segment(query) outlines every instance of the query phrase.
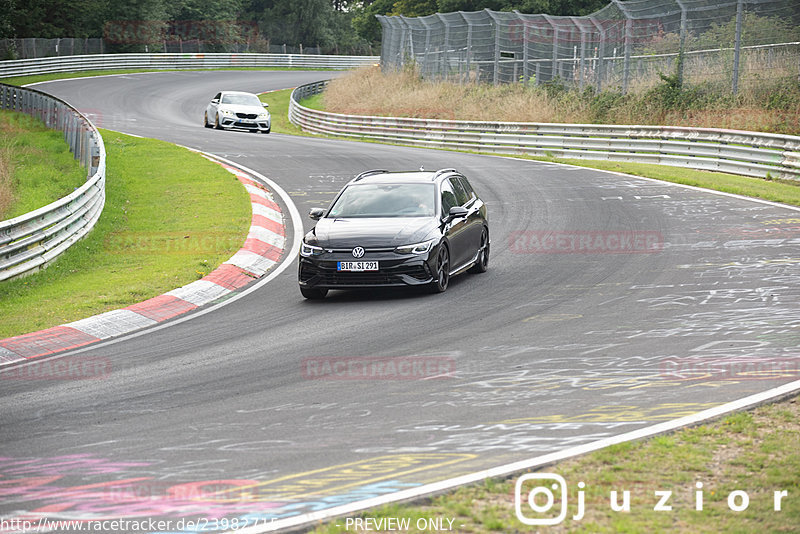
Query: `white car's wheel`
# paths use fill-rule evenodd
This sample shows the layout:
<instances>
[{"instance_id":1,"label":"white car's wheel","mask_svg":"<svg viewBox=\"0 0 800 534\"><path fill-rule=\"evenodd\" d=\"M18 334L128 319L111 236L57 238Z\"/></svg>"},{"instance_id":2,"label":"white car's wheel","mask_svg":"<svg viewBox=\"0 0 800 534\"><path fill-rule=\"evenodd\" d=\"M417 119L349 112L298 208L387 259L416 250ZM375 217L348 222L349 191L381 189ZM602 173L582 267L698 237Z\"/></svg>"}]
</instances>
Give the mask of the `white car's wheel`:
<instances>
[{"instance_id":1,"label":"white car's wheel","mask_svg":"<svg viewBox=\"0 0 800 534\"><path fill-rule=\"evenodd\" d=\"M212 126L208 121L207 112L205 112L204 115L204 127L209 128L213 127Z\"/></svg>"},{"instance_id":2,"label":"white car's wheel","mask_svg":"<svg viewBox=\"0 0 800 534\"><path fill-rule=\"evenodd\" d=\"M219 117L218 112L215 116L214 128L218 129L222 129L222 126L221 126L219 121Z\"/></svg>"}]
</instances>

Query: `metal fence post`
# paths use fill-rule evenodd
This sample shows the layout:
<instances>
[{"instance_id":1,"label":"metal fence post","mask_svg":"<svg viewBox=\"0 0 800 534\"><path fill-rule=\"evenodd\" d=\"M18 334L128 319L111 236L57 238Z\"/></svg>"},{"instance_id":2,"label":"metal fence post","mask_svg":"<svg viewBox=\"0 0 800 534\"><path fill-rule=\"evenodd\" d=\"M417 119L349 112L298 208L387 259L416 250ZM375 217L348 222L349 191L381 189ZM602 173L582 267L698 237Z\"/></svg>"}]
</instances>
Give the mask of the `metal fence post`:
<instances>
[{"instance_id":1,"label":"metal fence post","mask_svg":"<svg viewBox=\"0 0 800 534\"><path fill-rule=\"evenodd\" d=\"M444 74L444 79L449 79L450 70L449 65L449 54L450 44L449 40L450 36L450 26L447 22L441 15L437 13L436 16L442 24L444 28L444 40L442 54L442 63L441 70Z\"/></svg>"},{"instance_id":2,"label":"metal fence post","mask_svg":"<svg viewBox=\"0 0 800 534\"><path fill-rule=\"evenodd\" d=\"M530 76L528 36L527 26L524 19L518 10L513 10L522 28L522 39L521 37L523 53L523 77L522 75L523 85L527 86L529 82Z\"/></svg>"},{"instance_id":3,"label":"metal fence post","mask_svg":"<svg viewBox=\"0 0 800 534\"><path fill-rule=\"evenodd\" d=\"M601 93L604 79L604 59L605 53L606 33L604 28L592 17L588 17L590 21L598 30L600 35L600 39L597 56L597 63L595 72L596 88L596 93Z\"/></svg>"},{"instance_id":4,"label":"metal fence post","mask_svg":"<svg viewBox=\"0 0 800 534\"><path fill-rule=\"evenodd\" d=\"M489 16L491 18L494 32L494 48L493 71L493 84L498 85L500 81L499 78L499 72L500 68L499 64L500 60L500 24L493 12L487 8L485 10Z\"/></svg>"},{"instance_id":5,"label":"metal fence post","mask_svg":"<svg viewBox=\"0 0 800 534\"><path fill-rule=\"evenodd\" d=\"M631 46L632 36L632 19L623 3L619 0L611 0L614 5L619 9L626 18L625 27L624 53L623 72L623 81L622 90L623 94L626 94L628 89L630 73Z\"/></svg>"},{"instance_id":6,"label":"metal fence post","mask_svg":"<svg viewBox=\"0 0 800 534\"><path fill-rule=\"evenodd\" d=\"M467 24L468 28L467 33L466 56L466 81L470 83L471 67L472 43L473 30L473 26L471 22L464 16L463 12L458 12Z\"/></svg>"},{"instance_id":7,"label":"metal fence post","mask_svg":"<svg viewBox=\"0 0 800 534\"><path fill-rule=\"evenodd\" d=\"M580 70L579 75L579 87L581 90L584 88L585 64L586 33L583 25L578 22L575 17L570 17L570 19L576 27L578 27L581 33L580 52L580 61L579 66Z\"/></svg>"},{"instance_id":8,"label":"metal fence post","mask_svg":"<svg viewBox=\"0 0 800 534\"><path fill-rule=\"evenodd\" d=\"M675 0L681 10L680 34L679 45L677 70L678 82L680 86L683 82L684 64L685 44L687 33L687 10L682 0Z\"/></svg>"},{"instance_id":9,"label":"metal fence post","mask_svg":"<svg viewBox=\"0 0 800 534\"><path fill-rule=\"evenodd\" d=\"M744 6L743 0L738 0L737 5L735 37L732 81L732 94L736 95L738 91L739 64L740 58L741 37L742 29L742 22Z\"/></svg>"},{"instance_id":10,"label":"metal fence post","mask_svg":"<svg viewBox=\"0 0 800 534\"><path fill-rule=\"evenodd\" d=\"M432 30L426 21L424 17L420 17L419 20L425 28L425 41L423 59L423 64L421 68L422 73L426 72L430 75L435 75L435 70L432 66L428 59L429 55L431 36Z\"/></svg>"},{"instance_id":11,"label":"metal fence post","mask_svg":"<svg viewBox=\"0 0 800 534\"><path fill-rule=\"evenodd\" d=\"M549 15L544 15L545 20L549 23L553 31L552 49L552 53L551 80L555 79L558 75L558 28Z\"/></svg>"}]
</instances>

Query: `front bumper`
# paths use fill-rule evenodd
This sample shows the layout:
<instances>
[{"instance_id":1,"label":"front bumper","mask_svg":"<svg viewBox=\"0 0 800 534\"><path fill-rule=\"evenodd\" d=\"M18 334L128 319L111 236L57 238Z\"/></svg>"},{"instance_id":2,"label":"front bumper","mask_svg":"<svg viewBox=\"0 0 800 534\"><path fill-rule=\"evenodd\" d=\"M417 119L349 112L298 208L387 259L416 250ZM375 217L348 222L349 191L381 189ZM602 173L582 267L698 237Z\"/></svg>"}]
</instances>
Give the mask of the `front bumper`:
<instances>
[{"instance_id":1,"label":"front bumper","mask_svg":"<svg viewBox=\"0 0 800 534\"><path fill-rule=\"evenodd\" d=\"M368 253L359 261L379 261L379 271L345 272L337 271L337 263L341 261L354 261L353 255L346 253L327 253L317 257L299 257L298 281L300 286L310 288L345 289L372 287L418 286L431 283L434 279L435 266L429 264L430 253L421 255L399 255L392 252Z\"/></svg>"},{"instance_id":2,"label":"front bumper","mask_svg":"<svg viewBox=\"0 0 800 534\"><path fill-rule=\"evenodd\" d=\"M242 119L234 117L222 116L220 119L220 126L225 129L238 129L252 131L269 132L271 128L271 118L267 119Z\"/></svg>"}]
</instances>

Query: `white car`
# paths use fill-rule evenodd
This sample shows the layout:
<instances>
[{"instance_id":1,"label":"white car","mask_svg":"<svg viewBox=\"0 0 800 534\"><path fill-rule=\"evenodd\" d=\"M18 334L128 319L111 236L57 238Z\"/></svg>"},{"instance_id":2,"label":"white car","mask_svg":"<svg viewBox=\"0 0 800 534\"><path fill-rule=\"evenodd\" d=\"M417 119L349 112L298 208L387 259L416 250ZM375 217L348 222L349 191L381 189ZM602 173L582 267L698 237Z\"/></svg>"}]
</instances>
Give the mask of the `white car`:
<instances>
[{"instance_id":1,"label":"white car","mask_svg":"<svg viewBox=\"0 0 800 534\"><path fill-rule=\"evenodd\" d=\"M214 127L218 129L243 129L255 132L270 133L271 129L271 116L267 110L268 104L261 102L255 94L236 91L222 91L215 96L208 105L204 114L204 127L209 128Z\"/></svg>"}]
</instances>

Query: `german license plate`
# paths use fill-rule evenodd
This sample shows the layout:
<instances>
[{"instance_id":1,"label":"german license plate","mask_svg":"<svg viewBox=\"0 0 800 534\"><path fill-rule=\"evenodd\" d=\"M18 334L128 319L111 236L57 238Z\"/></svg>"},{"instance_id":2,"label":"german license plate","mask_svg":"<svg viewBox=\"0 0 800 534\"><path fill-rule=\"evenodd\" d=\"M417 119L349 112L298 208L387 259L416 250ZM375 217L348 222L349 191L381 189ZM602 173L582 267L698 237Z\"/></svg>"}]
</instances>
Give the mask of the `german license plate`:
<instances>
[{"instance_id":1,"label":"german license plate","mask_svg":"<svg viewBox=\"0 0 800 534\"><path fill-rule=\"evenodd\" d=\"M341 261L337 263L337 271L363 272L364 271L375 271L379 270L379 261Z\"/></svg>"}]
</instances>

